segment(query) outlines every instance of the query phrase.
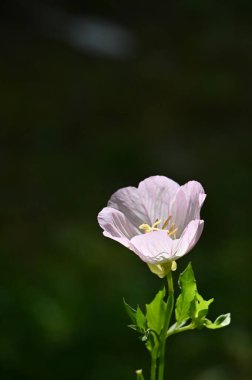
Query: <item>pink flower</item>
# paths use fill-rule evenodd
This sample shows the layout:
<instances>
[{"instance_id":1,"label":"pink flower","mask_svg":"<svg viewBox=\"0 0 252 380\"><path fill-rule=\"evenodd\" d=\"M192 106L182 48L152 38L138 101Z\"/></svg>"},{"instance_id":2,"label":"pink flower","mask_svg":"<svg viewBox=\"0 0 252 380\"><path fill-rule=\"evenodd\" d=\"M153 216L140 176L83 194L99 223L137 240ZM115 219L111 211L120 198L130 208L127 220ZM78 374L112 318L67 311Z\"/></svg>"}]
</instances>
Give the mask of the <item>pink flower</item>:
<instances>
[{"instance_id":1,"label":"pink flower","mask_svg":"<svg viewBox=\"0 0 252 380\"><path fill-rule=\"evenodd\" d=\"M182 186L180 186L172 180L163 176L152 176L140 182L138 188L132 187L128 187L120 189L112 195L107 206L98 214L98 221L103 230L103 235L119 242L131 250L149 265L150 269L160 277L164 277L170 269L176 270L176 265L175 261L189 252L195 245L199 239L203 229L204 221L200 219L200 210L206 196L203 188L199 182L191 181Z\"/></svg>"}]
</instances>

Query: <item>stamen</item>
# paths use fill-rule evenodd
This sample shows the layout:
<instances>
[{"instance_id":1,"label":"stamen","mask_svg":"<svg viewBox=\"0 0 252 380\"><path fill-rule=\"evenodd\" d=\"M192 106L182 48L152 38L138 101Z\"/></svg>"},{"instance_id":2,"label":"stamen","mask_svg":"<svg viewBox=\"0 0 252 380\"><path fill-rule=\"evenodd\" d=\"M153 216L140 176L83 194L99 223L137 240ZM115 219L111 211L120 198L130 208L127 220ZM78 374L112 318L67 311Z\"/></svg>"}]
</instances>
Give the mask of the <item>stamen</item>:
<instances>
[{"instance_id":1,"label":"stamen","mask_svg":"<svg viewBox=\"0 0 252 380\"><path fill-rule=\"evenodd\" d=\"M154 229L158 227L157 226L161 223L161 219L156 219L155 223L152 225L153 230Z\"/></svg>"},{"instance_id":2,"label":"stamen","mask_svg":"<svg viewBox=\"0 0 252 380\"><path fill-rule=\"evenodd\" d=\"M169 232L169 229L167 232L170 237L176 233L178 229L179 228L174 229L173 231Z\"/></svg>"},{"instance_id":3,"label":"stamen","mask_svg":"<svg viewBox=\"0 0 252 380\"><path fill-rule=\"evenodd\" d=\"M167 232L168 236L172 236L174 235L175 240L176 238L176 233L178 229L179 228L175 228L175 224L173 221L171 224L169 227L170 228L167 228L169 224L172 220L172 216L169 216L162 226L162 228L158 228L158 226L161 222L161 219L156 219L156 221L151 226L145 223L140 225L139 228L139 229L145 231L143 232L147 233L155 231L160 231L164 230Z\"/></svg>"},{"instance_id":4,"label":"stamen","mask_svg":"<svg viewBox=\"0 0 252 380\"><path fill-rule=\"evenodd\" d=\"M173 230L173 229L175 225L175 223L173 222L170 227L169 230Z\"/></svg>"},{"instance_id":5,"label":"stamen","mask_svg":"<svg viewBox=\"0 0 252 380\"><path fill-rule=\"evenodd\" d=\"M172 218L172 216L169 216L164 223L162 227L162 229L165 229L168 225Z\"/></svg>"}]
</instances>

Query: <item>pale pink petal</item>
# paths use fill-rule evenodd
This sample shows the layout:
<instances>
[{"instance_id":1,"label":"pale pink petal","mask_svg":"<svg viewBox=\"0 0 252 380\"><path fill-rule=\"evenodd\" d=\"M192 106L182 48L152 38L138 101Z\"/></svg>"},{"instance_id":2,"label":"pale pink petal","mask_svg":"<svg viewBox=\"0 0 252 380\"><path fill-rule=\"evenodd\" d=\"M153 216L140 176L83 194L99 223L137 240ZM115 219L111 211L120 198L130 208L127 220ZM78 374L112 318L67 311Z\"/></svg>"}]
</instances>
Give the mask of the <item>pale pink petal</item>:
<instances>
[{"instance_id":1,"label":"pale pink petal","mask_svg":"<svg viewBox=\"0 0 252 380\"><path fill-rule=\"evenodd\" d=\"M177 192L174 198L172 203L170 213L171 211L172 222L176 223L175 224L175 228L177 228L176 235L177 239L181 235L185 227L186 211L187 213L188 205L188 200L182 188L183 187L180 187Z\"/></svg>"},{"instance_id":2,"label":"pale pink petal","mask_svg":"<svg viewBox=\"0 0 252 380\"><path fill-rule=\"evenodd\" d=\"M99 225L103 228L104 232L103 231L104 236L109 237L119 242L129 248L129 240L139 232L129 221L121 211L114 209L110 207L105 207L98 215L98 221Z\"/></svg>"},{"instance_id":3,"label":"pale pink petal","mask_svg":"<svg viewBox=\"0 0 252 380\"><path fill-rule=\"evenodd\" d=\"M117 190L111 197L108 203L108 206L121 211L134 226L138 228L140 224L146 223L150 223L140 195L138 189L134 187L127 187Z\"/></svg>"},{"instance_id":4,"label":"pale pink petal","mask_svg":"<svg viewBox=\"0 0 252 380\"><path fill-rule=\"evenodd\" d=\"M171 200L175 197L176 192L179 188L178 184L172 180L166 177L162 176L153 176L146 179L140 183L138 188L140 196L141 201L142 201L148 216L148 221L143 221L146 223L153 224L157 219L161 219L163 224L170 214L170 208Z\"/></svg>"},{"instance_id":5,"label":"pale pink petal","mask_svg":"<svg viewBox=\"0 0 252 380\"><path fill-rule=\"evenodd\" d=\"M106 231L103 231L103 234L104 236L116 241L123 245L127 248L129 248L129 240L127 238L123 237L117 237L113 235Z\"/></svg>"},{"instance_id":6,"label":"pale pink petal","mask_svg":"<svg viewBox=\"0 0 252 380\"><path fill-rule=\"evenodd\" d=\"M206 196L206 194L204 193L200 193L199 196L199 202L200 208L201 208L205 200Z\"/></svg>"},{"instance_id":7,"label":"pale pink petal","mask_svg":"<svg viewBox=\"0 0 252 380\"><path fill-rule=\"evenodd\" d=\"M175 240L172 240L168 235L166 231L157 231L135 236L130 242L130 249L134 251L144 262L148 263L152 263L154 264L166 262L172 259L174 247Z\"/></svg>"},{"instance_id":8,"label":"pale pink petal","mask_svg":"<svg viewBox=\"0 0 252 380\"><path fill-rule=\"evenodd\" d=\"M195 245L199 239L203 230L204 222L203 220L192 220L188 225L183 232L180 238L176 240L176 247L173 253L174 255L174 260L175 260L183 256L191 250Z\"/></svg>"},{"instance_id":9,"label":"pale pink petal","mask_svg":"<svg viewBox=\"0 0 252 380\"><path fill-rule=\"evenodd\" d=\"M189 206L187 212L187 218L188 223L192 220L200 219L200 210L206 196L205 192L202 186L199 182L195 181L189 181L189 182L182 186L181 187L185 193L189 203L188 202Z\"/></svg>"},{"instance_id":10,"label":"pale pink petal","mask_svg":"<svg viewBox=\"0 0 252 380\"><path fill-rule=\"evenodd\" d=\"M176 227L178 228L177 236L180 236L183 231L190 221L200 219L200 210L202 205L205 199L206 195L202 186L199 182L195 181L191 181L180 187L175 196L172 202L171 210L171 214Z\"/></svg>"},{"instance_id":11,"label":"pale pink petal","mask_svg":"<svg viewBox=\"0 0 252 380\"><path fill-rule=\"evenodd\" d=\"M134 251L144 262L155 264L166 263L164 262L175 260L181 257L190 251L194 246L197 242L203 230L204 220L194 220L196 221L191 221L184 231L180 239L173 239L169 237L166 231L156 231L136 236L130 240L130 249Z\"/></svg>"}]
</instances>

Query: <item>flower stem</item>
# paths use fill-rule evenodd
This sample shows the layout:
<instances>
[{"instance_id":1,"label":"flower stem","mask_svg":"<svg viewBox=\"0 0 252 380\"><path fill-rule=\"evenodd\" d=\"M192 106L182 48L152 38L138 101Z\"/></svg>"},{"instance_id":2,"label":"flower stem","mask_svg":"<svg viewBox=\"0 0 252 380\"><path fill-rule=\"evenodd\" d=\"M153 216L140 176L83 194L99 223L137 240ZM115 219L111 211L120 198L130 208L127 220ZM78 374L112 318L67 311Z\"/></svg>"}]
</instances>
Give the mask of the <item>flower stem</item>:
<instances>
[{"instance_id":1,"label":"flower stem","mask_svg":"<svg viewBox=\"0 0 252 380\"><path fill-rule=\"evenodd\" d=\"M174 306L174 291L173 284L172 273L170 270L167 275L168 289L168 298L166 312L165 320L163 330L160 338L160 352L159 365L158 380L164 380L165 357L166 340L167 336L167 331L169 327L171 316Z\"/></svg>"},{"instance_id":2,"label":"flower stem","mask_svg":"<svg viewBox=\"0 0 252 380\"><path fill-rule=\"evenodd\" d=\"M152 355L151 364L151 380L156 380L156 356Z\"/></svg>"}]
</instances>

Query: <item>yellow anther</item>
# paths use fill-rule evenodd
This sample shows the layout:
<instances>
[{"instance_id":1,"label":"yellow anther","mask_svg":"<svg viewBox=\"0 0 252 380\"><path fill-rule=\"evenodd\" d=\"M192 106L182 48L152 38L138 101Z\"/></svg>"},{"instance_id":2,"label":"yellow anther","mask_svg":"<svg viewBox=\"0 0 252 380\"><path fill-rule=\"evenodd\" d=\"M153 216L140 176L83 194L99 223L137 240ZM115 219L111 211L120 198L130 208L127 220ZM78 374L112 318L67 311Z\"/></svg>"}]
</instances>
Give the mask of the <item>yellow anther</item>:
<instances>
[{"instance_id":1,"label":"yellow anther","mask_svg":"<svg viewBox=\"0 0 252 380\"><path fill-rule=\"evenodd\" d=\"M169 216L164 223L162 227L162 229L165 229L168 225L172 218L173 217Z\"/></svg>"},{"instance_id":2,"label":"yellow anther","mask_svg":"<svg viewBox=\"0 0 252 380\"><path fill-rule=\"evenodd\" d=\"M169 228L169 231L172 231L174 229L175 223L173 222Z\"/></svg>"},{"instance_id":3,"label":"yellow anther","mask_svg":"<svg viewBox=\"0 0 252 380\"><path fill-rule=\"evenodd\" d=\"M169 231L167 231L169 236L171 236L175 234L177 232L178 228L175 229L171 231L167 230Z\"/></svg>"}]
</instances>

